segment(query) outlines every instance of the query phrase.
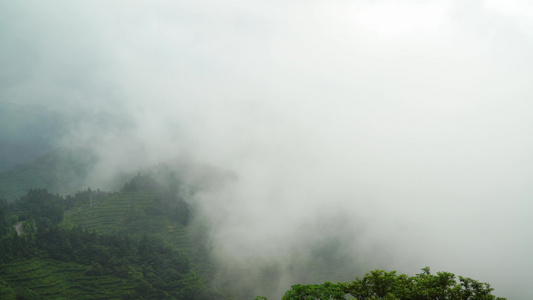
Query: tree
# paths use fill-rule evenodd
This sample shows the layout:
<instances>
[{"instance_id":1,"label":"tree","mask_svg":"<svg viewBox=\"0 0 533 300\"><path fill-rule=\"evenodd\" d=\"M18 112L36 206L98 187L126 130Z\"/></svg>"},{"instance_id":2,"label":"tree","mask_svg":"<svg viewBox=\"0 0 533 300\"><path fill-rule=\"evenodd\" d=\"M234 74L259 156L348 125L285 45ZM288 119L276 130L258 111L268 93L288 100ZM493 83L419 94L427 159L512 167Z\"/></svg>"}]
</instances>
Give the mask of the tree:
<instances>
[{"instance_id":1,"label":"tree","mask_svg":"<svg viewBox=\"0 0 533 300\"><path fill-rule=\"evenodd\" d=\"M302 285L301 284L293 285L290 290L286 292L282 299L285 300L289 300L296 299L301 300L328 299L345 299L346 293L342 285L329 282L324 282L326 283L320 285L316 284Z\"/></svg>"},{"instance_id":2,"label":"tree","mask_svg":"<svg viewBox=\"0 0 533 300\"><path fill-rule=\"evenodd\" d=\"M8 234L13 232L12 226L9 225L11 225L9 221L9 210L7 201L3 199L0 199L0 237Z\"/></svg>"},{"instance_id":3,"label":"tree","mask_svg":"<svg viewBox=\"0 0 533 300\"><path fill-rule=\"evenodd\" d=\"M339 282L335 284L330 282L322 284L294 285L283 295L283 300L345 299L348 295L358 300L506 300L492 295L493 288L487 283L483 283L466 277L458 276L458 283L454 274L447 272L438 272L432 275L428 267L427 267L422 269L422 273L412 276L398 274L394 271L375 270L368 273L362 278L356 277L355 281L343 283Z\"/></svg>"}]
</instances>

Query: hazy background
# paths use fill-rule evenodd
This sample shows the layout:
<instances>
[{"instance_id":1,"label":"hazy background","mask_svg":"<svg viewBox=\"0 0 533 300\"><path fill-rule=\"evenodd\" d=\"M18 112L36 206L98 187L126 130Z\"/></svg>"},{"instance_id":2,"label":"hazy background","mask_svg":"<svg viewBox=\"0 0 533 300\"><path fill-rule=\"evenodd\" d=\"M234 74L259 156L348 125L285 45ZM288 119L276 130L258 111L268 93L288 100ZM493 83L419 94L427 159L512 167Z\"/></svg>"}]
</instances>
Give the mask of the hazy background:
<instances>
[{"instance_id":1,"label":"hazy background","mask_svg":"<svg viewBox=\"0 0 533 300\"><path fill-rule=\"evenodd\" d=\"M493 283L497 295L517 299L530 299L533 244L531 209L533 164L533 30L533 6L521 1L250 1L52 1L0 1L0 138L6 143L1 149L6 169L12 149L26 149L28 158L58 146L81 146L94 150L101 158L90 183L97 187L116 171L131 170L179 157L233 171L237 178L218 189L198 194L197 203L210 228L214 255L235 270L251 262L274 261L284 264L304 255L308 245L332 238L349 252L339 257L360 258L365 269L386 268L414 274L425 266ZM41 120L28 113L24 121L7 119L6 109L39 113ZM38 136L43 142L39 150L27 149L24 142ZM283 290L288 288L289 276L281 279Z\"/></svg>"}]
</instances>

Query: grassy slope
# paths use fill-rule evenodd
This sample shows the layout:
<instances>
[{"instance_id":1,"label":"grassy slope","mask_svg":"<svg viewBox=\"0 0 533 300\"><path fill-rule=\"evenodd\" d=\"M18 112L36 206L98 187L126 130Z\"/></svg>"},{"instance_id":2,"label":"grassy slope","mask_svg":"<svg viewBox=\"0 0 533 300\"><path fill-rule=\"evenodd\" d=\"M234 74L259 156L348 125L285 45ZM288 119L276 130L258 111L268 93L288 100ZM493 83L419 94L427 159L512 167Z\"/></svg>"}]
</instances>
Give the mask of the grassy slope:
<instances>
[{"instance_id":1,"label":"grassy slope","mask_svg":"<svg viewBox=\"0 0 533 300\"><path fill-rule=\"evenodd\" d=\"M154 205L157 195L155 191L140 190L120 192L104 200L98 201L88 201L65 213L63 222L59 226L66 228L77 226L102 234L122 234L140 238L144 233L159 238L167 245L177 250L189 258L193 273L205 275L205 270L211 270L206 260L189 239L188 226L181 223L179 219L172 219L165 215L157 216L147 214L147 210ZM135 283L122 278L110 276L92 276L88 272L90 267L71 262L33 258L33 259L0 265L0 299L15 299L15 294L25 293L26 298L32 299L32 291L44 298L63 299L114 299L135 288Z\"/></svg>"},{"instance_id":2,"label":"grassy slope","mask_svg":"<svg viewBox=\"0 0 533 300\"><path fill-rule=\"evenodd\" d=\"M0 270L0 277L2 281L0 285L0 299L16 299L16 295L23 295L27 298L64 299L115 299L126 293L133 291L134 287L133 283L121 278L109 276L91 276L86 273L87 267L71 262L62 262L54 260L34 259L4 264Z\"/></svg>"},{"instance_id":3,"label":"grassy slope","mask_svg":"<svg viewBox=\"0 0 533 300\"><path fill-rule=\"evenodd\" d=\"M102 234L110 234L119 233L128 234L139 237L143 234L147 234L161 238L167 245L184 252L189 253L190 245L188 241L187 228L177 220L173 220L163 216L155 216L147 215L146 211L153 203L156 197L156 193L149 191L129 191L125 192L121 192L99 203L88 203L73 210L65 214L64 219L61 225L67 227L78 226Z\"/></svg>"},{"instance_id":4,"label":"grassy slope","mask_svg":"<svg viewBox=\"0 0 533 300\"><path fill-rule=\"evenodd\" d=\"M63 224L65 226L80 226L91 231L94 230L98 233L117 233L128 229L128 215L138 216L142 218L147 207L151 204L155 197L155 193L143 191L136 191L134 192L121 192L99 203L86 203L74 210L65 214Z\"/></svg>"},{"instance_id":5,"label":"grassy slope","mask_svg":"<svg viewBox=\"0 0 533 300\"><path fill-rule=\"evenodd\" d=\"M214 271L213 265L209 263L208 256L201 238L202 230L192 225L185 226L178 220L174 220L164 216L147 215L146 211L153 206L157 195L155 191L123 191L99 203L88 204L65 214L65 218L61 225L66 227L77 226L103 234L113 233L126 234L139 237L146 233L159 238L169 246L177 250L188 257L193 272L205 276L210 277Z\"/></svg>"},{"instance_id":6,"label":"grassy slope","mask_svg":"<svg viewBox=\"0 0 533 300\"><path fill-rule=\"evenodd\" d=\"M20 297L21 292L24 298L37 299L47 298L60 299L116 299L134 290L134 283L122 278L111 276L92 276L87 273L90 267L71 262L35 258L30 260L19 261L1 265L0 272L0 280L4 281L0 288L0 299L16 299L15 294ZM126 230L125 218L132 210L138 212L137 218L142 212L153 200L154 193L144 192L123 192L98 203L85 203L73 211L65 214L65 219L60 225L64 227L79 226L101 233L112 233Z\"/></svg>"}]
</instances>

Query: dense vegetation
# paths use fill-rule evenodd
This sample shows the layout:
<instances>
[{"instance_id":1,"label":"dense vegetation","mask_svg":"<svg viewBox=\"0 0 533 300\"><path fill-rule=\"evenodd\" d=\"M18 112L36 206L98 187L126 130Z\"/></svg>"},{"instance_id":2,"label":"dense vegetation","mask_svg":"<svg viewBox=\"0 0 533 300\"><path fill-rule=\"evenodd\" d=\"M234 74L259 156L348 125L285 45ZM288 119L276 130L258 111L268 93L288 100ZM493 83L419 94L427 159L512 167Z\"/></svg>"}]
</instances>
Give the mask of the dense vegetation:
<instances>
[{"instance_id":1,"label":"dense vegetation","mask_svg":"<svg viewBox=\"0 0 533 300\"><path fill-rule=\"evenodd\" d=\"M177 182L170 173L168 184L156 183L152 176L139 174L124 186L121 192L116 193L88 190L65 197L50 193L44 189L34 189L14 202L0 201L0 299L7 299L166 299L204 299L225 298L211 287L206 279L194 269L203 270L202 265L194 263L200 261L205 264L207 260L199 249L200 243L193 247L187 232L190 211L186 202L176 196ZM19 236L15 229L14 224L18 225Z\"/></svg>"},{"instance_id":2,"label":"dense vegetation","mask_svg":"<svg viewBox=\"0 0 533 300\"><path fill-rule=\"evenodd\" d=\"M381 270L372 271L361 278L356 278L353 282L339 283L324 282L324 284L294 285L283 295L283 300L328 299L344 299L348 296L360 300L440 300L505 300L491 294L493 290L489 284L480 282L469 278L458 276L458 283L454 274L447 272L439 272L431 274L429 268L425 267L422 273L412 276L398 274L394 271L388 272ZM267 299L258 296L256 300Z\"/></svg>"}]
</instances>

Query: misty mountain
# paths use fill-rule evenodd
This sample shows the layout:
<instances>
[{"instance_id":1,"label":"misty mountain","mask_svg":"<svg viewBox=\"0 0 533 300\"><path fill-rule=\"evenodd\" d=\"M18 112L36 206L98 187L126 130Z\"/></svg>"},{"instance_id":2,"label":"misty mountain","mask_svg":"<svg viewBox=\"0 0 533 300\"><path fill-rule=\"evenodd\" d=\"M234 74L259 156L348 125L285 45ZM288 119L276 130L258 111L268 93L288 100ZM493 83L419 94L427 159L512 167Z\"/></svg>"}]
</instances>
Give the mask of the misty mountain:
<instances>
[{"instance_id":1,"label":"misty mountain","mask_svg":"<svg viewBox=\"0 0 533 300\"><path fill-rule=\"evenodd\" d=\"M49 193L46 189L34 189L12 202L0 201L0 299L43 299L60 297L82 299L252 299L258 294L277 299L283 289L289 289L279 278L283 278L294 284L282 299L299 299L306 295L314 295L318 299L330 299L318 295L336 294L335 299L345 299L345 294L362 295L367 288L357 288L357 280L351 283L335 285L328 281L323 285L315 284L329 279L348 280L360 274L365 261L354 261L354 257L346 249L348 245L341 236L330 236L294 250L286 264L280 261L268 260L250 262L246 265L234 265L219 261L213 254L209 228L196 209L195 194L218 188L212 182L219 181L229 174L205 166L193 167L174 162L158 165L138 173L127 181L119 191L115 192L88 189L64 196ZM364 280L376 279L381 284L394 286L395 272L376 271L366 276ZM449 279L452 273L437 273L432 282L416 274L426 284L425 288L438 295L443 274ZM481 285L480 293L491 290L488 285ZM466 292L480 288L465 285ZM395 293L406 294L405 289L396 289ZM375 275L386 275L388 279L383 280ZM317 226L325 226L320 220L316 220ZM315 233L317 228L308 228ZM448 280L447 285L456 285ZM195 178L191 182L185 178ZM488 297L479 299L495 299Z\"/></svg>"},{"instance_id":2,"label":"misty mountain","mask_svg":"<svg viewBox=\"0 0 533 300\"><path fill-rule=\"evenodd\" d=\"M25 163L32 160L53 150L58 139L65 133L67 120L67 116L60 114L56 112L47 110L46 106L38 105L26 105L0 101L0 171L4 171L18 164Z\"/></svg>"},{"instance_id":3,"label":"misty mountain","mask_svg":"<svg viewBox=\"0 0 533 300\"><path fill-rule=\"evenodd\" d=\"M128 257L129 263L96 259L100 254L88 253L82 254L83 243L76 246L71 240L74 252L65 248L65 240L88 239L112 253L117 250L107 243L121 237L129 239L129 244L140 249L148 240L141 241L144 235L150 235L150 243L173 249L163 253L178 253L186 259L191 271L201 276L187 279L186 288L197 289L199 293L218 293L216 298L250 299L259 294L277 298L289 287L287 283L315 283L327 280L347 280L362 273L365 262L359 254L349 252L350 238L339 226L337 231L338 235L311 239L301 235L301 246L291 249L288 257L252 260L243 265L217 256L213 248L212 233L218 230L203 214L202 195L214 193L238 180L235 174L209 166L176 160L158 164L139 171L136 175L121 175L129 178L117 192L102 192L96 187L68 193L60 192L82 185L95 162L95 157L86 151L60 149L49 153L31 162L17 166L1 174L4 198L11 200L4 224L4 246L14 242L14 225L19 221L25 233L22 237L21 256L12 253L4 259L1 274L6 281L7 290L0 287L0 294L11 298L10 290L21 293L14 276L24 268L35 268L19 280L37 286L45 285L46 281L53 282L54 288L36 288L31 291L38 295L51 295L58 286L82 298L92 294L107 297L118 297L116 284L121 284L124 295L134 295L140 289L147 293L172 298L185 290L175 287L171 295L165 283L155 284L155 279L146 278L139 287L134 279L113 271L145 267L135 255ZM116 283L98 291L90 288L83 292L77 288L76 281L93 282L88 285L102 284L108 280ZM316 219L306 232L319 233L327 225L328 215L324 212L322 220ZM81 270L72 274L74 282L62 279L63 274L70 268ZM96 233L98 238L84 235L86 231ZM38 239L38 247L33 244L32 239ZM10 245L0 249L5 254ZM347 220L338 219L339 225ZM148 262L156 258L145 257ZM59 231L52 230L56 225Z\"/></svg>"},{"instance_id":4,"label":"misty mountain","mask_svg":"<svg viewBox=\"0 0 533 300\"><path fill-rule=\"evenodd\" d=\"M191 197L187 201L206 239L215 271L213 281L242 294L282 295L290 284L340 279L377 268L413 274L425 265L493 283L498 292L514 299L533 299L533 291L527 288L533 264L529 258L533 247L532 189L533 167L533 55L533 7L526 1L387 1L242 1L143 1L132 5L130 0L63 1L59 7L43 1L3 1L0 11L0 162L0 196L14 201L33 188L47 188L52 194L92 189L118 192L137 175L148 175L158 163L178 159L183 166L171 168L180 184L178 190ZM96 158L88 169L55 163L63 158L43 158L37 167L32 161L58 148L83 149Z\"/></svg>"},{"instance_id":5,"label":"misty mountain","mask_svg":"<svg viewBox=\"0 0 533 300\"><path fill-rule=\"evenodd\" d=\"M32 161L14 166L10 169L0 173L0 199L6 199L11 201L27 193L28 190L37 188L46 189L51 192L63 194L72 193L83 188L89 173L96 162L96 158L93 154L86 150L80 149L71 149L61 148L45 154Z\"/></svg>"}]
</instances>

